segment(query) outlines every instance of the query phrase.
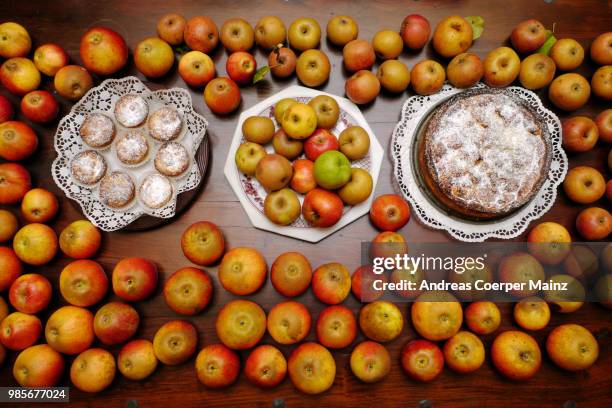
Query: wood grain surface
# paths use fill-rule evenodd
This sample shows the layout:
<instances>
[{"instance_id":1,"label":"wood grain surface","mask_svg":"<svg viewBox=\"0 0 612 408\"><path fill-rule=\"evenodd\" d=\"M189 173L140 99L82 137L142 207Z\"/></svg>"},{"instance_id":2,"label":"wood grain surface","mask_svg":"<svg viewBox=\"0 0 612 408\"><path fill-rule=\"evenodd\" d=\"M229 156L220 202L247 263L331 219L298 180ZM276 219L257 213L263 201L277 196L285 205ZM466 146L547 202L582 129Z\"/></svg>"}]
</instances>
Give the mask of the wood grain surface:
<instances>
[{"instance_id":1,"label":"wood grain surface","mask_svg":"<svg viewBox=\"0 0 612 408\"><path fill-rule=\"evenodd\" d=\"M612 359L610 351L610 312L592 303L570 315L555 314L548 328L534 334L542 348L548 331L560 323L578 322L596 333L601 345L599 361L587 372L569 373L556 369L547 357L535 378L524 383L513 383L502 378L493 368L489 356L481 369L469 375L458 375L446 369L436 381L428 384L416 383L403 374L398 363L400 348L416 335L410 323L408 304L401 304L407 322L401 337L387 345L393 360L392 372L384 381L373 385L361 384L351 373L347 362L352 348L333 352L338 368L334 386L320 396L307 396L296 391L288 378L273 390L261 390L248 383L243 374L234 386L220 391L209 390L197 382L192 359L177 367L161 366L144 382L129 382L118 374L112 386L101 394L89 395L71 388L71 402L76 406L126 406L130 400L142 406L276 406L283 400L286 406L394 406L417 407L422 400L430 400L434 407L515 406L561 407L574 401L578 407L612 407ZM75 62L80 63L78 50L80 37L87 28L99 25L109 26L123 35L131 49L146 36L154 36L157 18L168 12L178 12L185 16L208 15L220 26L229 17L242 17L254 25L260 17L273 14L281 17L287 26L299 16L315 17L324 30L329 18L338 14L350 14L359 24L361 38L369 39L381 28L398 29L404 16L411 13L422 13L433 25L450 14L483 16L486 23L484 34L470 49L483 58L489 50L506 43L510 32L517 23L528 18L537 18L548 27L554 26L558 37L576 38L587 50L593 37L611 28L612 16L610 2L605 0L425 1L226 0L222 1L145 0L85 1L3 0L0 4L0 21L13 20L27 27L36 46L48 41L62 44ZM184 229L197 220L212 220L223 229L229 247L254 246L261 250L269 265L282 252L296 250L305 254L314 266L333 261L343 262L352 271L359 265L361 241L372 239L376 232L365 216L316 245L306 243L254 229L226 181L222 172L238 113L224 117L215 116L204 104L201 90L191 89L194 108L208 120L212 151L209 172L194 203L170 224L150 231L129 233L105 233L103 246L97 259L109 274L117 261L127 256L142 256L155 260L161 271L160 286L171 273L189 263L181 252L179 238ZM387 153L375 194L394 192L394 184L388 150L390 136L409 91L399 96L383 94L373 103L361 109ZM54 158L53 137L55 124L35 127L41 141L39 151L24 163L32 172L35 185L49 188L61 197L61 215L52 225L58 232L70 222L83 217L54 185L50 175L50 165ZM214 327L215 317L222 305L233 298L216 282L216 267L207 268L215 280L215 293L213 303L200 315L188 319L197 327L200 346L218 342ZM165 305L158 288L157 297L135 305L141 314L142 324L136 336L151 339L162 323L179 317ZM294 77L287 80L268 79L254 86L241 89L244 109L298 81ZM333 64L330 80L320 89L341 96L347 75L342 66L341 51L324 40L321 45ZM561 191L555 205L542 219L564 224L577 239L573 220L582 207L571 203ZM413 218L401 231L409 240L425 242L444 242L450 239L445 233L427 229ZM582 164L592 165L610 178L604 162L610 147L599 144L592 152L570 157L570 167ZM46 319L49 312L62 303L57 289L57 275L69 261L66 257L59 257L47 267L27 269L50 276L55 292L53 304L40 316ZM153 89L185 85L174 69L167 77L155 82L147 81L131 64L115 77L135 74ZM262 290L249 298L261 304L266 311L282 299L268 282ZM0 370L0 385L16 385L10 370L16 354L12 352ZM417 61L434 54L429 44L422 52L414 53L404 52L400 58L412 67ZM297 300L306 303L314 319L323 307L309 291ZM587 106L574 113L593 117L607 106L592 99ZM212 54L219 75L225 75L226 52L220 47ZM504 330L515 327L511 315L511 305L501 305ZM579 71L589 77L595 69L588 57ZM360 304L351 296L344 303L357 314ZM258 49L254 53L259 64L265 64L267 55ZM70 104L63 100L61 115L68 113ZM287 357L294 347L280 347ZM487 350L494 336L484 337ZM53 86L47 78L43 87L50 90ZM316 340L312 329L307 340ZM262 343L273 343L267 334ZM610 207L603 199L598 205ZM62 384L70 384L66 374ZM19 99L9 96L16 105Z\"/></svg>"}]
</instances>

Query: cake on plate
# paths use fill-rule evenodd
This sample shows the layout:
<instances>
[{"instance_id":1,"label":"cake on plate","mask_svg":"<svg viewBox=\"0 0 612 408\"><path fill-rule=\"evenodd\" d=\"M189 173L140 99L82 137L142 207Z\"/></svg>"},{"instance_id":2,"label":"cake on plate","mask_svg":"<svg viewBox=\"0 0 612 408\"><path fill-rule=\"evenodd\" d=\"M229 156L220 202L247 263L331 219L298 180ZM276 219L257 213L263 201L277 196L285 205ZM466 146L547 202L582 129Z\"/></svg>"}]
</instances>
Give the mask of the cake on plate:
<instances>
[{"instance_id":1,"label":"cake on plate","mask_svg":"<svg viewBox=\"0 0 612 408\"><path fill-rule=\"evenodd\" d=\"M446 209L459 216L475 219L490 219L506 215L528 203L539 190L547 175L550 163L550 144L547 131L527 106L502 91L488 89L465 92L454 96L437 107L423 126L417 152L420 174L434 199Z\"/></svg>"}]
</instances>

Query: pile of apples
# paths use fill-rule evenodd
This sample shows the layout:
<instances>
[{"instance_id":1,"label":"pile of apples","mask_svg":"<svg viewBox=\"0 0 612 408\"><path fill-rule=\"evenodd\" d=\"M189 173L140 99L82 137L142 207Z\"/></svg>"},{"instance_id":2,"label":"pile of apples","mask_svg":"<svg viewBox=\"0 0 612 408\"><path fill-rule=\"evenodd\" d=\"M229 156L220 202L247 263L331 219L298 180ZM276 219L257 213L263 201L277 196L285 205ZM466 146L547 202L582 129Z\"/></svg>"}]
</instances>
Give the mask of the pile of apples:
<instances>
[{"instance_id":1,"label":"pile of apples","mask_svg":"<svg viewBox=\"0 0 612 408\"><path fill-rule=\"evenodd\" d=\"M313 227L329 227L337 223L342 217L344 205L357 205L369 197L373 188L373 179L366 169L351 166L351 161L361 160L369 153L370 139L368 133L359 126L348 127L337 137L329 130L335 127L340 114L340 107L333 97L320 95L313 98L306 104L291 98L281 99L273 108L274 119L280 126L277 131L272 118L261 116L250 116L243 122L242 130L245 141L238 148L235 154L235 161L239 170L247 176L255 176L257 180L268 192L264 202L264 213L269 220L279 225L291 225L301 214ZM264 146L270 142L275 152L268 154ZM305 195L302 206L297 193ZM305 158L298 158L304 153Z\"/></svg>"}]
</instances>

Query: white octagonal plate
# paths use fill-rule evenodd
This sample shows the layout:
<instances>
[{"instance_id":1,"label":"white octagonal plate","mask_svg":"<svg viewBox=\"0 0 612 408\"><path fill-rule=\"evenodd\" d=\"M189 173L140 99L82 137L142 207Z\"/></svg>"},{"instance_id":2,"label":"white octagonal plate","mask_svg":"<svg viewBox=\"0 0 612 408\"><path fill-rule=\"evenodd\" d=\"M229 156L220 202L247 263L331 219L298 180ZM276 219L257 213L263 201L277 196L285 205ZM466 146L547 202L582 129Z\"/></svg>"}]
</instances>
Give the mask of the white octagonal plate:
<instances>
[{"instance_id":1,"label":"white octagonal plate","mask_svg":"<svg viewBox=\"0 0 612 408\"><path fill-rule=\"evenodd\" d=\"M357 106L347 99L313 89L295 85L287 88L242 112L237 123L225 165L224 173L233 190L254 226L260 229L310 242L317 242L328 236L364 215L368 213L376 187L384 154L383 148ZM337 125L330 131L337 136L347 127L357 125L366 130L370 137L370 150L367 156L361 160L352 162L350 166L363 168L369 171L373 180L373 192L367 200L355 206L345 207L343 216L337 224L327 228L319 228L311 226L300 216L295 222L288 226L277 225L268 220L263 211L263 205L266 193L262 187L255 178L246 176L239 171L235 163L235 154L241 143L245 141L242 132L242 124L249 116L269 116L274 122L278 130L279 126L274 119L273 112L273 106L280 100L284 98L294 98L301 102L305 102L318 95L327 95L332 97L338 102L341 112ZM273 152L271 144L265 147L268 152ZM301 202L304 196L298 194Z\"/></svg>"}]
</instances>

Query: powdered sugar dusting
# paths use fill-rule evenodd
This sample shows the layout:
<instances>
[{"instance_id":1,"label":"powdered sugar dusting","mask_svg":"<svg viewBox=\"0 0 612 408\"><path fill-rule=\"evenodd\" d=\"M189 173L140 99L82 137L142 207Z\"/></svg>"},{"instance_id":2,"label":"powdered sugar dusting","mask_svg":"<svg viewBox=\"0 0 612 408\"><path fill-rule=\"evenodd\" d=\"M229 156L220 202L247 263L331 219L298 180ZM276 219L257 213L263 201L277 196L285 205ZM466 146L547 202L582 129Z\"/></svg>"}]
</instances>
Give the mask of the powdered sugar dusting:
<instances>
[{"instance_id":1,"label":"powdered sugar dusting","mask_svg":"<svg viewBox=\"0 0 612 408\"><path fill-rule=\"evenodd\" d=\"M115 117L120 124L126 127L135 127L140 125L144 122L148 115L148 104L142 97L134 94L127 94L129 95L122 96L116 103L114 111Z\"/></svg>"},{"instance_id":2,"label":"powdered sugar dusting","mask_svg":"<svg viewBox=\"0 0 612 408\"><path fill-rule=\"evenodd\" d=\"M111 118L101 113L91 113L83 122L80 128L80 134L84 142L91 147L97 148L106 147L113 141L115 134L115 127Z\"/></svg>"},{"instance_id":3,"label":"powdered sugar dusting","mask_svg":"<svg viewBox=\"0 0 612 408\"><path fill-rule=\"evenodd\" d=\"M121 162L130 165L141 163L146 157L149 150L149 144L143 132L139 130L134 130L123 133L117 141L115 146L117 154L117 156Z\"/></svg>"},{"instance_id":4,"label":"powdered sugar dusting","mask_svg":"<svg viewBox=\"0 0 612 408\"><path fill-rule=\"evenodd\" d=\"M123 172L115 171L103 178L100 183L99 193L101 202L112 208L121 208L126 206L133 200L135 193L135 186L129 174Z\"/></svg>"},{"instance_id":5,"label":"powdered sugar dusting","mask_svg":"<svg viewBox=\"0 0 612 408\"><path fill-rule=\"evenodd\" d=\"M161 146L158 151L155 160L155 166L158 171L164 175L174 177L172 176L177 176L183 173L187 170L189 163L189 156L187 150L182 144L175 142L168 142Z\"/></svg>"},{"instance_id":6,"label":"powdered sugar dusting","mask_svg":"<svg viewBox=\"0 0 612 408\"><path fill-rule=\"evenodd\" d=\"M78 153L71 162L71 172L74 178L79 182L86 185L92 185L98 182L105 175L107 167L106 163L102 155L92 150L89 150Z\"/></svg>"},{"instance_id":7,"label":"powdered sugar dusting","mask_svg":"<svg viewBox=\"0 0 612 408\"><path fill-rule=\"evenodd\" d=\"M148 120L148 126L149 134L156 140L164 142L176 139L179 135L182 128L182 120L177 110L169 107L164 107L151 114Z\"/></svg>"},{"instance_id":8,"label":"powdered sugar dusting","mask_svg":"<svg viewBox=\"0 0 612 408\"><path fill-rule=\"evenodd\" d=\"M139 189L139 195L142 202L150 208L157 209L162 207L170 201L173 193L173 188L171 183L168 178L162 175L154 173L147 176L143 181Z\"/></svg>"}]
</instances>

